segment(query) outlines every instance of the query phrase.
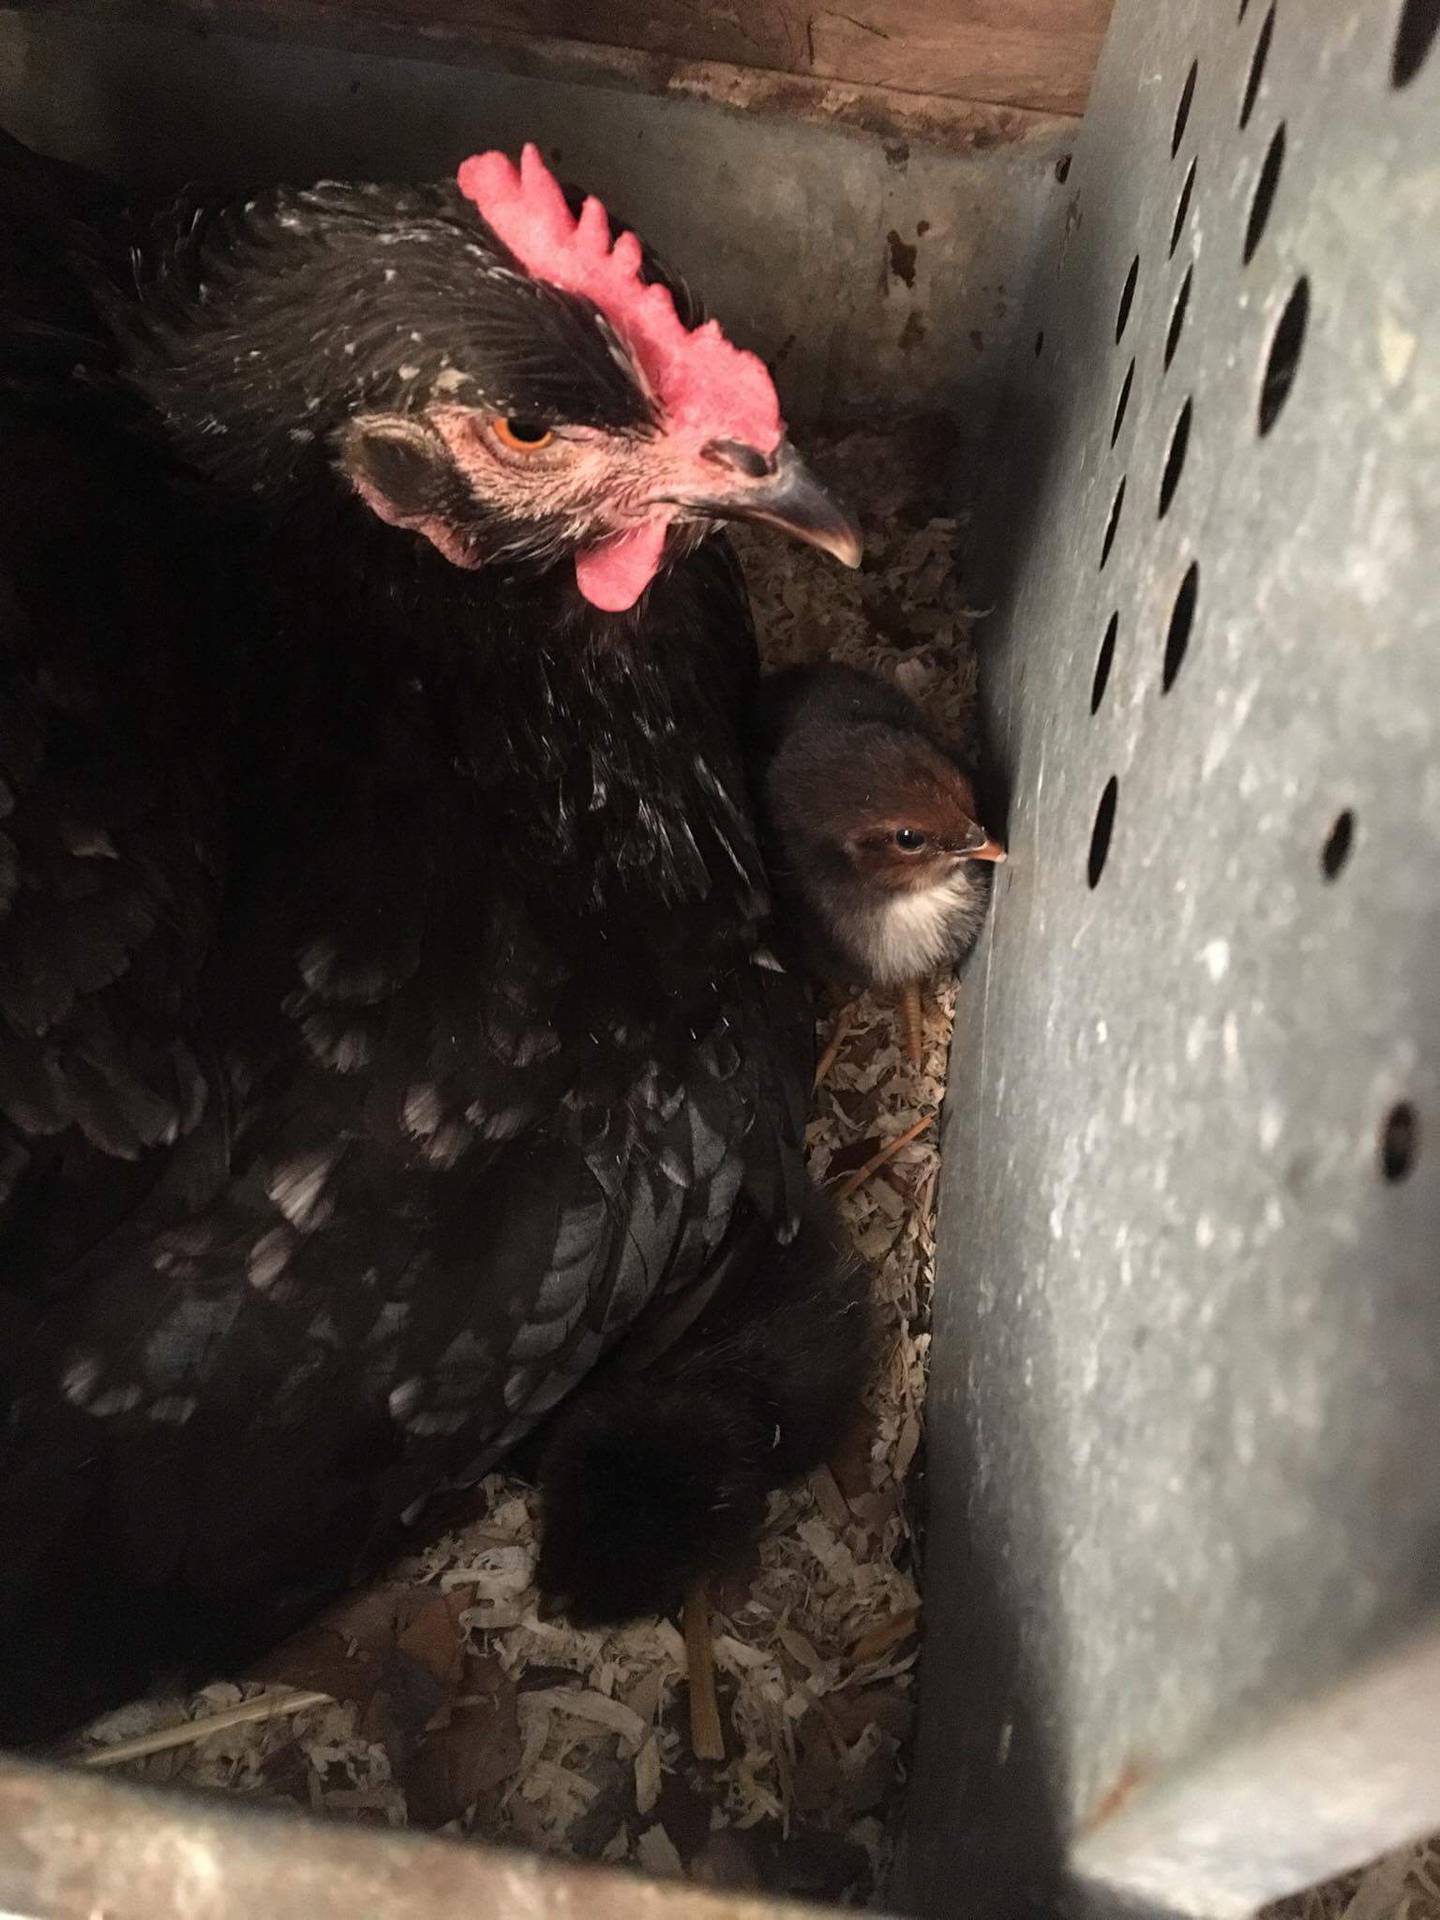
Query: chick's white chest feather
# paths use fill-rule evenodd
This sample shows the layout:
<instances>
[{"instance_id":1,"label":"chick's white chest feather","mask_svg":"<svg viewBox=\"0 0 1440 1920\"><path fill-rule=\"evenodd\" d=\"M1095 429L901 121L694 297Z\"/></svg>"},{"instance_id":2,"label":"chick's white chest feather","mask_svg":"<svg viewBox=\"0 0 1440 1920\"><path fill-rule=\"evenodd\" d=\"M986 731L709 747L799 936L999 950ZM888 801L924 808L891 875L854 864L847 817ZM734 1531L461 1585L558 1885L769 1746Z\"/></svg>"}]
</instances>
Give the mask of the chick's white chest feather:
<instances>
[{"instance_id":1,"label":"chick's white chest feather","mask_svg":"<svg viewBox=\"0 0 1440 1920\"><path fill-rule=\"evenodd\" d=\"M983 894L972 887L963 869L930 888L903 893L888 900L874 912L861 938L869 968L877 985L899 985L913 981L950 962L969 941L983 917Z\"/></svg>"}]
</instances>

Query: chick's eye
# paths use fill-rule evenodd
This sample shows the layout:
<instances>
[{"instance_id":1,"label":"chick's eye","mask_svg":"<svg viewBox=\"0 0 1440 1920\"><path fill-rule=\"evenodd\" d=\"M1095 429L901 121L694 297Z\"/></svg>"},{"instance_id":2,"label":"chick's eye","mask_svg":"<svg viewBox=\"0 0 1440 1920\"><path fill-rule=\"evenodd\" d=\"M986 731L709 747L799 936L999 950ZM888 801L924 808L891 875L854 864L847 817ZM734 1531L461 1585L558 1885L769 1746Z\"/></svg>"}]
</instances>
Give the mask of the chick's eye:
<instances>
[{"instance_id":1,"label":"chick's eye","mask_svg":"<svg viewBox=\"0 0 1440 1920\"><path fill-rule=\"evenodd\" d=\"M499 417L493 421L493 431L497 440L509 450L520 453L533 453L548 447L555 439L554 432L541 422L521 417Z\"/></svg>"},{"instance_id":2,"label":"chick's eye","mask_svg":"<svg viewBox=\"0 0 1440 1920\"><path fill-rule=\"evenodd\" d=\"M901 827L895 831L893 838L896 846L904 852L911 853L921 851L928 844L928 836L921 830L911 827Z\"/></svg>"}]
</instances>

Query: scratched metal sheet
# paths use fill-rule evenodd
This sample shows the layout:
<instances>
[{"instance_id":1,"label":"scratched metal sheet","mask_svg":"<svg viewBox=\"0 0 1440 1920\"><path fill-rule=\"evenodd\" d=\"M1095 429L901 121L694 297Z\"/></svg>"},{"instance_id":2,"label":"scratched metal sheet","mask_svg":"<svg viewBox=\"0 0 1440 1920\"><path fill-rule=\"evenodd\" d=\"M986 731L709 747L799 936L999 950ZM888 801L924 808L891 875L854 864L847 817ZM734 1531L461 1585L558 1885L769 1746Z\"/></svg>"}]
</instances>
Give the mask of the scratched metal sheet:
<instances>
[{"instance_id":1,"label":"scratched metal sheet","mask_svg":"<svg viewBox=\"0 0 1440 1920\"><path fill-rule=\"evenodd\" d=\"M1002 1911L1052 1867L1152 1909L1235 1914L1440 1822L1440 1735L1370 1734L1298 1817L1287 1795L1334 1714L1365 1693L1364 1663L1440 1627L1440 67L1433 0L1119 0L1087 120L1038 259L978 525L991 618L981 635L985 695L1012 858L964 989L950 1097L930 1413L927 1652L909 1860L909 1896L933 1913ZM1434 1685L1433 1646L1412 1654L1416 1688Z\"/></svg>"}]
</instances>

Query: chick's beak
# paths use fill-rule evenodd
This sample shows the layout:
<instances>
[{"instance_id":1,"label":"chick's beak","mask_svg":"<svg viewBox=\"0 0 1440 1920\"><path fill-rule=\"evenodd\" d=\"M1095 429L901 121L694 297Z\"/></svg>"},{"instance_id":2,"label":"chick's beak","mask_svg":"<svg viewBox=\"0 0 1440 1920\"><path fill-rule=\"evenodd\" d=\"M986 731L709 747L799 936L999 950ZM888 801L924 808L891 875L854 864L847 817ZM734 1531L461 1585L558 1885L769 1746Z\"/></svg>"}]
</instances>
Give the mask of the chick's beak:
<instances>
[{"instance_id":1,"label":"chick's beak","mask_svg":"<svg viewBox=\"0 0 1440 1920\"><path fill-rule=\"evenodd\" d=\"M768 463L748 449L734 449L750 456L743 464L738 460L726 463L730 470L722 482L702 498L684 502L696 514L751 521L772 526L824 551L849 568L859 567L862 553L861 535L855 522L820 485L788 440L783 440Z\"/></svg>"},{"instance_id":2,"label":"chick's beak","mask_svg":"<svg viewBox=\"0 0 1440 1920\"><path fill-rule=\"evenodd\" d=\"M974 825L966 837L960 849L962 857L999 863L1007 859L1006 849L990 836L982 826Z\"/></svg>"}]
</instances>

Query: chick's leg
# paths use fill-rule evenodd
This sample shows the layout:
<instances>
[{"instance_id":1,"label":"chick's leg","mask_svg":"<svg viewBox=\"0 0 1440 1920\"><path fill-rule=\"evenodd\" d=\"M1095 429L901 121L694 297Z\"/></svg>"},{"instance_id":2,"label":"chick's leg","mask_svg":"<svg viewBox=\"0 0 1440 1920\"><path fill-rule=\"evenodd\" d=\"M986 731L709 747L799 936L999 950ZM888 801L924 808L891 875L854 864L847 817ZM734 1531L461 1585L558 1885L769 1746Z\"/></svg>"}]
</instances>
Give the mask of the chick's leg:
<instances>
[{"instance_id":1,"label":"chick's leg","mask_svg":"<svg viewBox=\"0 0 1440 1920\"><path fill-rule=\"evenodd\" d=\"M913 1068L918 1068L924 1063L924 1005L920 983L911 983L900 990L898 998L899 1021L908 1059Z\"/></svg>"}]
</instances>

